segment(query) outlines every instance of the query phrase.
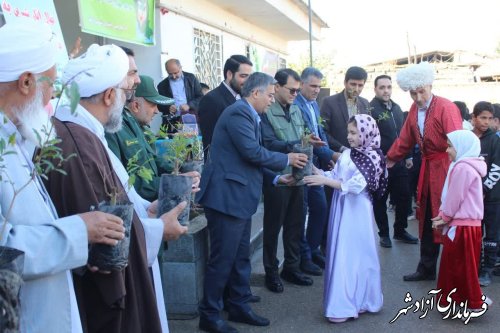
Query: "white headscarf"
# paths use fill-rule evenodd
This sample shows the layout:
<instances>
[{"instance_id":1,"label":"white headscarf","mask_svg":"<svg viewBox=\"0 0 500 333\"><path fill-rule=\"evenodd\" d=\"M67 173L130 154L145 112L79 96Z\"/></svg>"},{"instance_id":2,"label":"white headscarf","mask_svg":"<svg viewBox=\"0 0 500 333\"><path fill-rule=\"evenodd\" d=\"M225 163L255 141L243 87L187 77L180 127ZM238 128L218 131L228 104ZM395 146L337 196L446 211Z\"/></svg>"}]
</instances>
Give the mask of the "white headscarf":
<instances>
[{"instance_id":1,"label":"white headscarf","mask_svg":"<svg viewBox=\"0 0 500 333\"><path fill-rule=\"evenodd\" d=\"M58 49L55 36L48 26L42 25L36 25L23 21L23 24L15 23L8 23L0 28L0 82L9 82L17 80L24 72L30 72L36 74L42 73L48 70L55 65L56 53Z\"/></svg>"},{"instance_id":2,"label":"white headscarf","mask_svg":"<svg viewBox=\"0 0 500 333\"><path fill-rule=\"evenodd\" d=\"M481 152L481 147L479 138L471 131L467 130L457 130L447 134L448 139L452 144L456 151L456 156L455 160L450 164L447 175L444 185L441 198L441 202L443 203L446 197L447 193L449 178L452 170L456 164L460 161L464 159L471 158L478 158Z\"/></svg>"},{"instance_id":3,"label":"white headscarf","mask_svg":"<svg viewBox=\"0 0 500 333\"><path fill-rule=\"evenodd\" d=\"M89 97L100 93L119 84L126 76L129 68L129 60L127 55L120 47L113 45L108 45L100 46L96 44L92 44L84 54L77 58L70 60L66 66L62 78L64 84L73 80L78 84L79 92L81 97Z\"/></svg>"}]
</instances>

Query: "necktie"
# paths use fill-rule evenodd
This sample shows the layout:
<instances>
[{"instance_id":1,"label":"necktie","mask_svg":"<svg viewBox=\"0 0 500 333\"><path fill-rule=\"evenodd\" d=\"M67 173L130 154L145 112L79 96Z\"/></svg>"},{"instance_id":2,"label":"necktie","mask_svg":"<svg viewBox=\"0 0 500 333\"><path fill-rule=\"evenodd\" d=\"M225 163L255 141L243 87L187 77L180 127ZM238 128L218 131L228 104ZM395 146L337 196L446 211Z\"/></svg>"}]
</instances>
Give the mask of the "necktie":
<instances>
[{"instance_id":1,"label":"necktie","mask_svg":"<svg viewBox=\"0 0 500 333\"><path fill-rule=\"evenodd\" d=\"M316 116L312 103L307 103L307 105L308 105L311 117L313 129L313 132L315 136L319 136L318 133L318 126Z\"/></svg>"},{"instance_id":2,"label":"necktie","mask_svg":"<svg viewBox=\"0 0 500 333\"><path fill-rule=\"evenodd\" d=\"M257 114L255 117L256 125L256 137L260 145L261 144L262 146L262 138L261 131L260 118Z\"/></svg>"}]
</instances>

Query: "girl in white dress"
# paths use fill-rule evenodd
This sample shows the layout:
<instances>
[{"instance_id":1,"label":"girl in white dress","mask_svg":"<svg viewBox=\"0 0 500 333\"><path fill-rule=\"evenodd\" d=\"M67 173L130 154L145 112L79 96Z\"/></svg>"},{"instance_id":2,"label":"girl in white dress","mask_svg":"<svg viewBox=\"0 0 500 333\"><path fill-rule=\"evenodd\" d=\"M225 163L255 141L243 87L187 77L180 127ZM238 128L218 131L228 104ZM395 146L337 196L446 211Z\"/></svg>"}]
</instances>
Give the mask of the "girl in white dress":
<instances>
[{"instance_id":1,"label":"girl in white dress","mask_svg":"<svg viewBox=\"0 0 500 333\"><path fill-rule=\"evenodd\" d=\"M326 265L324 279L324 315L333 323L345 322L350 318L357 318L362 312L377 312L382 308L383 300L381 285L380 268L373 228L374 222L372 196L381 196L387 187L385 159L380 148L380 134L375 121L371 116L363 114L352 117L348 124L348 139L351 149L345 150L338 160L333 172L322 175L314 175L303 178L307 185L325 185L334 188L328 228Z\"/></svg>"}]
</instances>

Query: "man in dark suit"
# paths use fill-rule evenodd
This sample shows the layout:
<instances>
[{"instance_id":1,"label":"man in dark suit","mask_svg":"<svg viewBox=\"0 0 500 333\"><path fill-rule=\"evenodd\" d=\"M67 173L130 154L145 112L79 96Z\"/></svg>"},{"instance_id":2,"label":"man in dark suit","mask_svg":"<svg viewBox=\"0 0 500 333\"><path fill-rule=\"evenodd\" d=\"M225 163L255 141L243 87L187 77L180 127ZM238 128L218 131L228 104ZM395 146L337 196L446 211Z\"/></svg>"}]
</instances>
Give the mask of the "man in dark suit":
<instances>
[{"instance_id":1,"label":"man in dark suit","mask_svg":"<svg viewBox=\"0 0 500 333\"><path fill-rule=\"evenodd\" d=\"M362 68L354 66L349 68L346 72L345 76L344 85L345 89L339 93L324 99L321 109L321 117L326 121L325 130L327 135L330 148L336 151L341 152L349 147L347 139L347 124L349 119L356 114L365 114L369 113L369 101L359 96L362 91L367 78L367 72Z\"/></svg>"},{"instance_id":2,"label":"man in dark suit","mask_svg":"<svg viewBox=\"0 0 500 333\"><path fill-rule=\"evenodd\" d=\"M327 201L323 187L319 186L307 186L304 193L304 215L308 214L307 231L302 235L301 246L301 261L300 266L302 271L311 275L322 275L322 270L325 266L325 258L320 251L319 246L324 237L328 216ZM302 71L301 76L300 92L293 103L300 108L305 125L311 133L326 143L327 139L320 121L318 104L316 100L320 91L321 83L323 75L317 68L309 67ZM318 168L328 169L330 161L334 159L334 152L327 145L315 147L313 151L314 155L313 160L314 165Z\"/></svg>"},{"instance_id":3,"label":"man in dark suit","mask_svg":"<svg viewBox=\"0 0 500 333\"><path fill-rule=\"evenodd\" d=\"M374 215L379 231L380 245L389 249L392 245L389 235L389 231L387 209L387 200L389 193L395 204L395 212L394 233L393 238L409 244L418 244L418 239L405 231L408 225L407 220L410 207L410 199L409 176L408 169L412 167L412 160L410 155L406 160L396 163L394 167L388 169L389 174L387 191L382 198L373 200ZM391 100L392 88L391 76L382 75L375 78L375 96L370 103L372 116L376 120L381 136L381 149L385 155L395 140L399 137L404 121L404 116L400 106Z\"/></svg>"},{"instance_id":4,"label":"man in dark suit","mask_svg":"<svg viewBox=\"0 0 500 333\"><path fill-rule=\"evenodd\" d=\"M197 114L199 102L203 96L200 83L193 73L182 71L182 67L178 59L169 59L165 64L165 68L168 74L168 77L159 83L157 87L160 95L172 98L175 100L175 104L168 106L163 106L159 105L159 109L163 116L163 124L168 124L168 119L166 118L179 116L188 113Z\"/></svg>"},{"instance_id":5,"label":"man in dark suit","mask_svg":"<svg viewBox=\"0 0 500 333\"><path fill-rule=\"evenodd\" d=\"M242 55L233 55L226 60L224 67L224 80L219 86L208 93L201 99L198 111L198 121L202 137L203 147L205 152L205 161L208 156L208 148L211 142L214 129L218 119L224 110L226 108L235 102L240 99L241 89L243 85L252 72L252 62L246 57Z\"/></svg>"},{"instance_id":6,"label":"man in dark suit","mask_svg":"<svg viewBox=\"0 0 500 333\"><path fill-rule=\"evenodd\" d=\"M229 290L227 305L230 321L241 322L252 325L265 326L269 325L269 320L254 313L248 303L250 296L249 279L251 270L249 252L251 217L256 211L261 196L263 181L270 183L282 182L289 183L293 180L291 175L275 176L269 169L277 171L283 170L287 165L303 167L308 159L305 154L270 152L261 145L261 134L259 113L264 113L274 100L274 79L265 73L254 73L248 79L242 89L242 99L227 108L218 121L214 131L211 155L203 171L201 186L197 198L204 208L210 236L210 257L206 270L204 282L204 296L200 306L200 329L210 332L238 332L223 320L221 316L223 291L227 283Z\"/></svg>"}]
</instances>

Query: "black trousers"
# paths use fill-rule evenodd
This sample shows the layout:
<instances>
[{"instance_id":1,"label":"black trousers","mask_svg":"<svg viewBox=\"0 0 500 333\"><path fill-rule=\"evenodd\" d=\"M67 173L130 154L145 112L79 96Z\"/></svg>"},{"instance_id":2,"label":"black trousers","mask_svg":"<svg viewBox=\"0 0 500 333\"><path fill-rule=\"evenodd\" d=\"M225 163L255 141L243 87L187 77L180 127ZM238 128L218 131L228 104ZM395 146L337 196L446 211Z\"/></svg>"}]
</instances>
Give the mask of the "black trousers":
<instances>
[{"instance_id":1,"label":"black trousers","mask_svg":"<svg viewBox=\"0 0 500 333\"><path fill-rule=\"evenodd\" d=\"M300 248L301 232L303 229L304 220L303 215L303 204L304 186L298 186L284 187L264 187L264 209L263 232L263 263L266 274L270 274L274 275L278 274L278 267L277 250L279 233L283 225L284 264L283 268L287 270L294 271L299 270L300 256Z\"/></svg>"},{"instance_id":2,"label":"black trousers","mask_svg":"<svg viewBox=\"0 0 500 333\"><path fill-rule=\"evenodd\" d=\"M410 199L409 176L405 166L400 162L390 169L389 170L388 185L387 190L383 197L379 199L374 199L373 204L374 215L379 231L379 236L384 237L389 236L389 229L387 209L387 199L389 194L394 202L395 208L394 234L396 234L404 232L408 225L407 220L410 207Z\"/></svg>"},{"instance_id":3,"label":"black trousers","mask_svg":"<svg viewBox=\"0 0 500 333\"><path fill-rule=\"evenodd\" d=\"M422 273L425 275L436 275L436 267L440 249L440 244L434 242L433 232L432 225L432 217L431 204L429 199L426 206L425 218L422 235L420 243L420 259L419 263L417 267L417 271Z\"/></svg>"},{"instance_id":4,"label":"black trousers","mask_svg":"<svg viewBox=\"0 0 500 333\"><path fill-rule=\"evenodd\" d=\"M490 269L494 268L496 262L498 247L498 241L500 233L499 231L500 223L500 204L496 203L484 203L484 214L482 223L483 231L483 244L481 254L482 259L481 262L481 268Z\"/></svg>"}]
</instances>

